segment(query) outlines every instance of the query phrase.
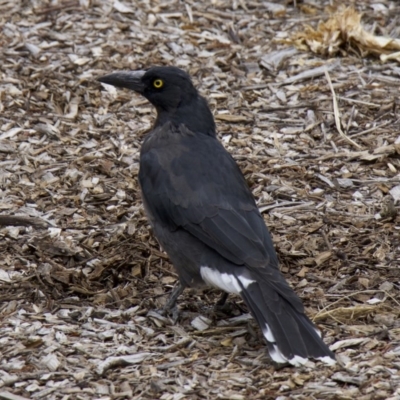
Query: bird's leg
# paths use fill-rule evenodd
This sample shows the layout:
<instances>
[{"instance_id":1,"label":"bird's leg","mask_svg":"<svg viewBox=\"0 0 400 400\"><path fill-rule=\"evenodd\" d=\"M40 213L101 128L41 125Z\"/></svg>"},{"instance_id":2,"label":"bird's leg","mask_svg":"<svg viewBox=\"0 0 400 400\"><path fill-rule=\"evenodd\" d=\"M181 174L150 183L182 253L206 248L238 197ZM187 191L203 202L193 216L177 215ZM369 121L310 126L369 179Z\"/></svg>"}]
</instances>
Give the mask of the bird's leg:
<instances>
[{"instance_id":1,"label":"bird's leg","mask_svg":"<svg viewBox=\"0 0 400 400\"><path fill-rule=\"evenodd\" d=\"M173 321L176 322L178 318L179 315L178 310L176 303L176 302L178 298L183 292L185 288L186 287L179 282L174 288L167 302L163 308L160 313L161 315L165 315L166 313L171 312Z\"/></svg>"},{"instance_id":2,"label":"bird's leg","mask_svg":"<svg viewBox=\"0 0 400 400\"><path fill-rule=\"evenodd\" d=\"M179 282L174 288L171 293L169 298L163 309L163 310L168 311L174 307L175 305L176 307L176 302L178 298L183 292L185 288L186 287Z\"/></svg>"},{"instance_id":3,"label":"bird's leg","mask_svg":"<svg viewBox=\"0 0 400 400\"><path fill-rule=\"evenodd\" d=\"M232 304L231 302L227 302L227 298L228 300L229 293L225 292L223 292L221 296L214 306L214 312L219 313L227 314L231 313L233 309Z\"/></svg>"},{"instance_id":4,"label":"bird's leg","mask_svg":"<svg viewBox=\"0 0 400 400\"><path fill-rule=\"evenodd\" d=\"M217 302L215 306L216 309L222 309L224 306L229 295L229 293L225 292L223 292L220 298Z\"/></svg>"}]
</instances>

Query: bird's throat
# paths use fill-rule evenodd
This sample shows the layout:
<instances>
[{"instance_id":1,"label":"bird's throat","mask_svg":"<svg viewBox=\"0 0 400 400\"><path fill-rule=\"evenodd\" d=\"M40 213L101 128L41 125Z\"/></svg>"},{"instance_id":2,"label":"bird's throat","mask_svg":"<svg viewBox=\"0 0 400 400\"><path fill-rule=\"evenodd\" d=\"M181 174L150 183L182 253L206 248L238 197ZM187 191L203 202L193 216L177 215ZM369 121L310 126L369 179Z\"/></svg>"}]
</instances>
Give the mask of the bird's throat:
<instances>
[{"instance_id":1,"label":"bird's throat","mask_svg":"<svg viewBox=\"0 0 400 400\"><path fill-rule=\"evenodd\" d=\"M157 118L154 127L157 128L169 123L177 127L183 124L186 128L195 133L199 133L211 136L216 136L215 123L211 112L206 102L203 98L199 97L199 101L191 102L188 104L180 104L177 108L166 110L161 108L157 108Z\"/></svg>"}]
</instances>

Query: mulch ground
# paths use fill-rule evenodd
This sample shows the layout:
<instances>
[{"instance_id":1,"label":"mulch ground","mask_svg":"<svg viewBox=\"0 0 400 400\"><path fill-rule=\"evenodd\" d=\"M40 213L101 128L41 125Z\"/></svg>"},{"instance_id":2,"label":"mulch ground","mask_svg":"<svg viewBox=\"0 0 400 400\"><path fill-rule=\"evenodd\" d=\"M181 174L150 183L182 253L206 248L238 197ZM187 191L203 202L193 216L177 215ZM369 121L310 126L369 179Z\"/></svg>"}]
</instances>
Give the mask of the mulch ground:
<instances>
[{"instance_id":1,"label":"mulch ground","mask_svg":"<svg viewBox=\"0 0 400 400\"><path fill-rule=\"evenodd\" d=\"M315 54L295 36L309 25L315 28L335 10L330 1L220 1L121 1L94 0L48 1L0 0L0 251L0 399L136 399L178 400L183 399L400 399L400 218L398 214L400 195L400 118L399 109L400 67L396 60L383 63L378 56L344 41L336 53ZM271 232L285 276L303 300L309 316L317 323L340 362L333 368L310 362L302 368L276 368L269 358L262 335L240 299L232 296L227 310L217 312L212 308L220 294L217 290L186 291L179 300L180 318L176 324L154 312L164 304L178 277L150 231L141 202L137 179L139 148L156 115L148 102L131 92L97 84L94 78L116 70L145 68L154 65L176 65L188 71L203 95L208 99L217 122L219 138L241 166ZM355 1L366 31L396 38L400 36L400 8L397 1Z\"/></svg>"}]
</instances>

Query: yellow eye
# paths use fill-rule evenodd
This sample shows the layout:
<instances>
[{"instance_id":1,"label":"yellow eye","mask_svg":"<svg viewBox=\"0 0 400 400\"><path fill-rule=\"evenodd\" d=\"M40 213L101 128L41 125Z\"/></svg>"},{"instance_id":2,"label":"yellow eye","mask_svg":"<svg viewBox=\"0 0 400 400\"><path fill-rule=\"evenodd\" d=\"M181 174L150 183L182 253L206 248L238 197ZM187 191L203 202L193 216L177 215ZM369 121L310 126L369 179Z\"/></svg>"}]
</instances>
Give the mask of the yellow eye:
<instances>
[{"instance_id":1,"label":"yellow eye","mask_svg":"<svg viewBox=\"0 0 400 400\"><path fill-rule=\"evenodd\" d=\"M153 81L153 86L158 89L162 88L164 84L163 80L159 79L157 79Z\"/></svg>"}]
</instances>

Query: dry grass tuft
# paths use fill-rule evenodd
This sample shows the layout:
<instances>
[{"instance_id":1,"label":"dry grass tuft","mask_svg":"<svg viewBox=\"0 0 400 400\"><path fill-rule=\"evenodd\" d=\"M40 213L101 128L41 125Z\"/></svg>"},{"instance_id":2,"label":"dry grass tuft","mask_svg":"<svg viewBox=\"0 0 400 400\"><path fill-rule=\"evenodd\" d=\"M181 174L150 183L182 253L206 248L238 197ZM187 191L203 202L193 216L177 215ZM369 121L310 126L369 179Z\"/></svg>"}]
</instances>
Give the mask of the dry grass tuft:
<instances>
[{"instance_id":1,"label":"dry grass tuft","mask_svg":"<svg viewBox=\"0 0 400 400\"><path fill-rule=\"evenodd\" d=\"M303 32L295 34L293 40L298 46L302 47L306 46L314 53L323 55L334 56L344 50L355 50L364 57L370 54L377 56L383 61L394 60L400 62L400 39L389 37L375 35L369 32L362 26L361 21L362 14L351 7L340 6L325 22L319 22L316 29L309 25L306 26Z\"/></svg>"}]
</instances>

